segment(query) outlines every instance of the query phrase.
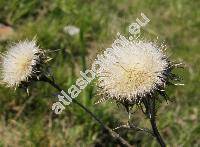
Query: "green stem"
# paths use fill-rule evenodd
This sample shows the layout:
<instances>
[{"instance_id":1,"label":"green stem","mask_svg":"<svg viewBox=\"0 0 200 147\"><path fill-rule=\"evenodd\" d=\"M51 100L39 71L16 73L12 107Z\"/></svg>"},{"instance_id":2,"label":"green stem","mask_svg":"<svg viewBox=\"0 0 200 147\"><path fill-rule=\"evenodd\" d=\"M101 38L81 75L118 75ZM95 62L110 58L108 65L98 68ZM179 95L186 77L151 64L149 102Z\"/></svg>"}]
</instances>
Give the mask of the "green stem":
<instances>
[{"instance_id":1,"label":"green stem","mask_svg":"<svg viewBox=\"0 0 200 147\"><path fill-rule=\"evenodd\" d=\"M73 102L79 106L87 113L98 122L101 126L103 128L115 139L125 146L130 147L132 146L118 134L107 126L94 114L88 109L80 103L74 99L73 98ZM57 84L53 81L46 77L44 77L41 79L40 80L48 83L52 86L59 91L63 91L62 90L58 84Z\"/></svg>"},{"instance_id":2,"label":"green stem","mask_svg":"<svg viewBox=\"0 0 200 147\"><path fill-rule=\"evenodd\" d=\"M151 115L150 120L153 132L154 132L154 135L156 138L161 147L166 147L165 143L158 130L155 117L155 98L153 98L151 103L150 110L151 112L150 113Z\"/></svg>"},{"instance_id":3,"label":"green stem","mask_svg":"<svg viewBox=\"0 0 200 147\"><path fill-rule=\"evenodd\" d=\"M154 136L159 144L160 144L161 147L166 147L166 145L158 130L156 122L155 114L156 116L155 107L155 98L148 97L145 99L143 99L143 102L146 109L146 114L150 120L151 125L153 132Z\"/></svg>"}]
</instances>

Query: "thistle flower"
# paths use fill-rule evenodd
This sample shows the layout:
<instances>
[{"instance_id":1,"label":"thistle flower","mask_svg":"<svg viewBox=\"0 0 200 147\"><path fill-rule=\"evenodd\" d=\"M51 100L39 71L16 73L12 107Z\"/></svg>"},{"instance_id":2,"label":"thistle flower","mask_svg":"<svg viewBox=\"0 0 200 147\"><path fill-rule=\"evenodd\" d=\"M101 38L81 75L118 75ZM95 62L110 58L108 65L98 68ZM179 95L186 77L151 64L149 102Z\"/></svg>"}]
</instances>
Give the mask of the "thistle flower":
<instances>
[{"instance_id":1,"label":"thistle flower","mask_svg":"<svg viewBox=\"0 0 200 147\"><path fill-rule=\"evenodd\" d=\"M23 84L29 83L31 81L35 78L38 78L41 72L41 68L43 63L45 62L45 58L44 53L36 44L36 43L35 39L31 41L25 41L17 43L11 46L10 47L7 52L2 55L1 78L2 83L6 84L9 87L15 87L15 88Z\"/></svg>"},{"instance_id":2,"label":"thistle flower","mask_svg":"<svg viewBox=\"0 0 200 147\"><path fill-rule=\"evenodd\" d=\"M122 45L114 45L106 50L102 56L98 56L97 60L100 64L99 65L101 68L97 71L98 83L101 93L105 96L103 100L110 98L115 100L124 104L133 104L138 103L145 97L150 97L156 93L156 92L160 94L166 98L166 94L164 89L166 84L170 83L169 79L175 79L175 75L171 73L172 68L174 67L162 50L162 49L154 43L150 42L140 41L136 40L134 41L130 41L125 39L117 40Z\"/></svg>"}]
</instances>

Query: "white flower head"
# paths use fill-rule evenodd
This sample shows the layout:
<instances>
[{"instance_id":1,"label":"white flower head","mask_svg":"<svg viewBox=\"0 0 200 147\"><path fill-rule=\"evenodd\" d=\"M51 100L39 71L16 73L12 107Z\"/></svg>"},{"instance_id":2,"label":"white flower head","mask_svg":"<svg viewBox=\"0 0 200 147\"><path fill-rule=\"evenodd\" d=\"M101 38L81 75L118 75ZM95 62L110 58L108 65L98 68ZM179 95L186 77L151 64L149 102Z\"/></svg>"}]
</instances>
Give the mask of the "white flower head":
<instances>
[{"instance_id":1,"label":"white flower head","mask_svg":"<svg viewBox=\"0 0 200 147\"><path fill-rule=\"evenodd\" d=\"M17 43L11 46L10 47L7 52L3 55L2 62L1 72L2 72L1 78L3 83L4 83L9 87L16 87L23 83L24 82L28 82L29 80L30 79L37 75L39 71L39 66L43 61L43 51L36 45L36 41L34 40L30 41L25 41Z\"/></svg>"},{"instance_id":2,"label":"white flower head","mask_svg":"<svg viewBox=\"0 0 200 147\"><path fill-rule=\"evenodd\" d=\"M71 25L67 25L69 26L65 26L63 29L63 31L71 36L75 36L75 35L79 34L80 30L78 27Z\"/></svg>"},{"instance_id":3,"label":"white flower head","mask_svg":"<svg viewBox=\"0 0 200 147\"><path fill-rule=\"evenodd\" d=\"M114 99L125 102L125 101L132 102L136 100L152 93L159 87L164 87L166 78L165 74L168 69L169 65L167 58L164 54L162 50L155 44L151 42L139 41L130 41L124 38L122 39L118 39L112 46L112 48L108 48L102 56L98 56L97 60L100 64L99 70L97 70L98 84L101 90L101 92Z\"/></svg>"}]
</instances>

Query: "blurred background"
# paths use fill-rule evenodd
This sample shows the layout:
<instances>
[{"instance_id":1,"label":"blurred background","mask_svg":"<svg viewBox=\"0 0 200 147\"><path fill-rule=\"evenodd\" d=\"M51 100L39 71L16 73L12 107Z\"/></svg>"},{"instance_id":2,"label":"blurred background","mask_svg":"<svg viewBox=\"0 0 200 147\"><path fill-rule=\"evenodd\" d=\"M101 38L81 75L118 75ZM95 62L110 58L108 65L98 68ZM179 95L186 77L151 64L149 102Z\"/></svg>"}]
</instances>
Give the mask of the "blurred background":
<instances>
[{"instance_id":1,"label":"blurred background","mask_svg":"<svg viewBox=\"0 0 200 147\"><path fill-rule=\"evenodd\" d=\"M55 80L66 90L71 86L80 75L79 72L89 68L96 55L108 47L110 47L118 32L124 35L128 35L128 26L138 18L141 18L141 11L151 20L141 31L142 37L151 40L156 40L158 36L158 42L165 42L167 46L167 53L173 61L182 62L187 66L184 70L179 69L174 72L178 74L183 78L185 86L169 87L168 92L172 102L167 103L164 101L159 104L157 119L159 129L168 146L182 146L186 147L193 146L200 146L200 83L200 40L199 35L200 31L200 1L196 0L99 0L0 0L0 52L5 51L9 44L21 40L37 38L38 44L41 48L49 50L49 56L53 58L50 63ZM18 89L16 91L0 86L0 147L9 146L47 146L52 147L69 146L81 146L85 147L92 146L121 146L104 132L96 122L81 109L74 104L67 106L64 112L60 115L54 115L51 109L52 104L57 100L56 95L58 92L45 83L34 83L30 88L30 96L27 96L25 91ZM128 116L124 108L113 103L94 104L99 98L96 94L96 88L94 83L91 83L76 99L92 111L110 127L114 128L128 121ZM138 132L134 130L119 130L118 133L135 146L158 146L155 139L151 136L142 132ZM135 111L130 121L142 127L150 127L150 124L141 111Z\"/></svg>"}]
</instances>

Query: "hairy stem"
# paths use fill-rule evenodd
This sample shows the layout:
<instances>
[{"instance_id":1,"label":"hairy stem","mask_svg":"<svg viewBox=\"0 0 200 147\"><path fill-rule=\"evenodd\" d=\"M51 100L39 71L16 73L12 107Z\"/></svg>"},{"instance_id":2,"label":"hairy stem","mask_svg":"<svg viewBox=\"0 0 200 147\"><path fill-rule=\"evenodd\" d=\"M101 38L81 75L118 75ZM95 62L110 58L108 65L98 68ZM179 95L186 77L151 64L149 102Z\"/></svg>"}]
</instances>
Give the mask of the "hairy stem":
<instances>
[{"instance_id":1,"label":"hairy stem","mask_svg":"<svg viewBox=\"0 0 200 147\"><path fill-rule=\"evenodd\" d=\"M131 145L125 140L121 137L120 136L120 135L107 126L93 113L83 105L74 99L72 101L80 107L93 118L100 124L102 128L106 130L112 137L118 141L123 145L129 147L131 147ZM55 83L55 82L46 77L42 77L40 80L48 83L59 91L63 91L62 90L59 85Z\"/></svg>"}]
</instances>

